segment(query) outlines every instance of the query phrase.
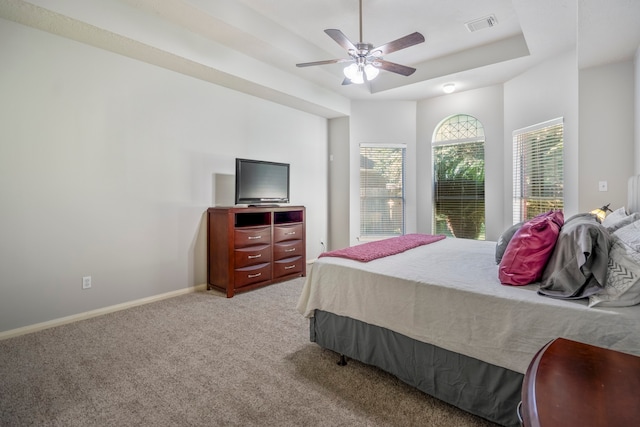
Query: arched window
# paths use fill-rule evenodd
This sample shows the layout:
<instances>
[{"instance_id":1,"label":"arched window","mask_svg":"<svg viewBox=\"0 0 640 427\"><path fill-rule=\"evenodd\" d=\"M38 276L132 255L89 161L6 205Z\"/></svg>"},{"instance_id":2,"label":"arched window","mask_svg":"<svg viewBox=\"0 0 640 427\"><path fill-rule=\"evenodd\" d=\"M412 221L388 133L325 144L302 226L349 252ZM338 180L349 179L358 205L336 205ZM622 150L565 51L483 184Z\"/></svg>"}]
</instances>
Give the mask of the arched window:
<instances>
[{"instance_id":1,"label":"arched window","mask_svg":"<svg viewBox=\"0 0 640 427\"><path fill-rule=\"evenodd\" d=\"M434 195L434 229L436 234L446 234L453 237L484 240L485 230L485 193L484 128L476 118L468 115L458 114L443 120L435 130L432 143Z\"/></svg>"}]
</instances>

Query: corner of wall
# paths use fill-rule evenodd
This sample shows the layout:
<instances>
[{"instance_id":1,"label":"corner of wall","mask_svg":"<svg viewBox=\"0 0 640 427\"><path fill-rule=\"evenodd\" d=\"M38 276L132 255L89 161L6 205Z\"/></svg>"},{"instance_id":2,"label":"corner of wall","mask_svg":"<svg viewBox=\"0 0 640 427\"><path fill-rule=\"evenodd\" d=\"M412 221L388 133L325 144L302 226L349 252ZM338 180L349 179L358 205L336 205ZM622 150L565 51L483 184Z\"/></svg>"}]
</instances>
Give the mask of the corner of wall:
<instances>
[{"instance_id":1,"label":"corner of wall","mask_svg":"<svg viewBox=\"0 0 640 427\"><path fill-rule=\"evenodd\" d=\"M634 168L635 174L640 174L640 46L637 47L635 56L634 65L634 75L635 97L635 107L634 105L635 113L635 130L634 153L634 160L635 158Z\"/></svg>"}]
</instances>

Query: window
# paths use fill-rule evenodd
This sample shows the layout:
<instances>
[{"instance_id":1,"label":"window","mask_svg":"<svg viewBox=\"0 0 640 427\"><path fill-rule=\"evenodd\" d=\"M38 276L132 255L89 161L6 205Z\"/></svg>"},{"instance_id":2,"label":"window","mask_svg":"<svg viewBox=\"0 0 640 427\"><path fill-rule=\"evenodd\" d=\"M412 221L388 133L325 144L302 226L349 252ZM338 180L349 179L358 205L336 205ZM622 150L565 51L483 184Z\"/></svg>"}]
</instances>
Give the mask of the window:
<instances>
[{"instance_id":1,"label":"window","mask_svg":"<svg viewBox=\"0 0 640 427\"><path fill-rule=\"evenodd\" d=\"M514 131L513 136L513 222L515 223L533 218L537 215L553 209L563 209L563 119L559 118L532 126Z\"/></svg>"},{"instance_id":2,"label":"window","mask_svg":"<svg viewBox=\"0 0 640 427\"><path fill-rule=\"evenodd\" d=\"M402 144L360 144L360 240L371 240L404 234L404 175L406 146Z\"/></svg>"},{"instance_id":3,"label":"window","mask_svg":"<svg viewBox=\"0 0 640 427\"><path fill-rule=\"evenodd\" d=\"M432 147L434 194L434 229L436 234L444 234L454 237L484 240L485 226L485 202L484 131L482 124L472 116L460 114L444 120L435 131Z\"/></svg>"}]
</instances>

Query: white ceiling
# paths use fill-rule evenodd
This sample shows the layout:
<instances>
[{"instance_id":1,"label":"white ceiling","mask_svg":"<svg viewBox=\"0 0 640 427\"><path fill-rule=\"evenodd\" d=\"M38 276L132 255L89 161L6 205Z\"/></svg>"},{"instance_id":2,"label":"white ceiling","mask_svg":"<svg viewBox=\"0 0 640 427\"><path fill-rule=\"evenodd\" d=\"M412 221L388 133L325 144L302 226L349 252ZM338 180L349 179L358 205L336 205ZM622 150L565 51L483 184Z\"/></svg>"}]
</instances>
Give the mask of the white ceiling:
<instances>
[{"instance_id":1,"label":"white ceiling","mask_svg":"<svg viewBox=\"0 0 640 427\"><path fill-rule=\"evenodd\" d=\"M348 57L345 51L323 31L328 28L338 28L354 43L359 41L359 0L91 0L0 0L0 17L11 20L248 93L328 117L347 114L349 99L391 99L414 100L442 95L442 84L453 81L460 91L501 83L554 56L576 48L580 68L632 58L640 43L640 0L363 0L363 41L378 46L416 31L425 35L426 42L387 55L386 60L418 68L412 76L406 77L383 71L371 85L341 85L343 78L341 64L298 68L296 63ZM464 24L491 14L497 18L497 26L470 33Z\"/></svg>"}]
</instances>

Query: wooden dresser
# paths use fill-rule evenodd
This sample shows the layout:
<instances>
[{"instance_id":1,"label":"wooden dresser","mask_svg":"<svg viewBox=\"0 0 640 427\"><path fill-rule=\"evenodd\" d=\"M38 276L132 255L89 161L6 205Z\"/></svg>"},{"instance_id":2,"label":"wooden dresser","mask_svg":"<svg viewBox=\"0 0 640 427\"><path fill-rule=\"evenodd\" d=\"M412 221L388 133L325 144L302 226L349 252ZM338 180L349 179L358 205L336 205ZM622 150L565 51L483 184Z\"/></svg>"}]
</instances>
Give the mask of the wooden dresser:
<instances>
[{"instance_id":1,"label":"wooden dresser","mask_svg":"<svg viewBox=\"0 0 640 427\"><path fill-rule=\"evenodd\" d=\"M559 338L552 341L539 351L529 366L523 381L521 415L525 427L622 427L640 425L640 357L565 339Z\"/></svg>"},{"instance_id":2,"label":"wooden dresser","mask_svg":"<svg viewBox=\"0 0 640 427\"><path fill-rule=\"evenodd\" d=\"M281 207L216 207L207 209L207 259L208 290L213 288L223 290L230 299L236 292L248 290L285 280L306 275L305 208L301 206Z\"/></svg>"}]
</instances>

